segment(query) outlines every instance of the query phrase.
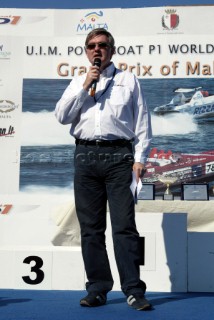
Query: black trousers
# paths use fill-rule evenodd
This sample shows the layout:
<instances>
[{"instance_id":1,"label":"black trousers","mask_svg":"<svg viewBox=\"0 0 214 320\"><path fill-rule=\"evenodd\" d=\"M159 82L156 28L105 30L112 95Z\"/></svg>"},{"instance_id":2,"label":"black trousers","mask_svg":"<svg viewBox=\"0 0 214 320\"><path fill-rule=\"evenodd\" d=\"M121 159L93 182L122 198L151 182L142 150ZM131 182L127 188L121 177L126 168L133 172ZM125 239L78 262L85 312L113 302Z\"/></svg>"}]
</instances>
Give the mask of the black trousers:
<instances>
[{"instance_id":1,"label":"black trousers","mask_svg":"<svg viewBox=\"0 0 214 320\"><path fill-rule=\"evenodd\" d=\"M106 293L112 289L113 285L113 278L111 272L105 243L106 215L107 199L109 204L111 222L115 256L120 278L121 288L125 295L145 292L146 286L144 282L139 279L139 262L140 256L139 235L136 228L135 219L134 200L130 189L130 185L132 180L132 169L133 163L132 144L121 147L117 146L105 147L81 145L77 145L74 158L75 168L74 186L76 210L81 230L81 237L82 253L88 281L86 285L87 292L97 291Z\"/></svg>"}]
</instances>

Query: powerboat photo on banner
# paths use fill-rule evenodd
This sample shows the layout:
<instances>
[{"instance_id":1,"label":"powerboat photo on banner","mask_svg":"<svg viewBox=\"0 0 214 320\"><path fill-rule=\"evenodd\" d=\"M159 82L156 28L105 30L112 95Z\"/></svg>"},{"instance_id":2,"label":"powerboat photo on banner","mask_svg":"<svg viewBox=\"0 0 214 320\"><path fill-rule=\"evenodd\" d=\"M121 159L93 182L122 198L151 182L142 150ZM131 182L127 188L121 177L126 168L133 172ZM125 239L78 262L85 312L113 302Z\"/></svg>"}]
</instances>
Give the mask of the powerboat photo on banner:
<instances>
[{"instance_id":1,"label":"powerboat photo on banner","mask_svg":"<svg viewBox=\"0 0 214 320\"><path fill-rule=\"evenodd\" d=\"M187 113L193 116L195 119L212 118L214 117L214 95L205 90L202 90L202 87L195 88L178 88L174 90L175 94L172 100L168 103L157 107L153 110L155 115L166 115L178 113Z\"/></svg>"}]
</instances>

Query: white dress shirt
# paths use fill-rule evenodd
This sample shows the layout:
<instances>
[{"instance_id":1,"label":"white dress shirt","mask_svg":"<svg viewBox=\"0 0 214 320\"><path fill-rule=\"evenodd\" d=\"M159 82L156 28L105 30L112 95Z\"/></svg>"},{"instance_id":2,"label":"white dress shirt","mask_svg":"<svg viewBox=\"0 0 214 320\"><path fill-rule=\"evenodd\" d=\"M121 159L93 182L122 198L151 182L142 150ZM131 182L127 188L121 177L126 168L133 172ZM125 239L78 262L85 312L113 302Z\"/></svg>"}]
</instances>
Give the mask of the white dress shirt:
<instances>
[{"instance_id":1,"label":"white dress shirt","mask_svg":"<svg viewBox=\"0 0 214 320\"><path fill-rule=\"evenodd\" d=\"M71 124L70 134L78 139L93 140L97 139L108 140L121 139L134 140L135 156L135 161L145 163L149 151L152 135L150 115L147 108L143 93L138 80L132 73L116 69L112 62L102 73L97 84L95 98L90 96L90 91L83 90L83 84L86 78L86 74L73 78L69 85L56 105L55 114L59 122L63 124Z\"/></svg>"}]
</instances>

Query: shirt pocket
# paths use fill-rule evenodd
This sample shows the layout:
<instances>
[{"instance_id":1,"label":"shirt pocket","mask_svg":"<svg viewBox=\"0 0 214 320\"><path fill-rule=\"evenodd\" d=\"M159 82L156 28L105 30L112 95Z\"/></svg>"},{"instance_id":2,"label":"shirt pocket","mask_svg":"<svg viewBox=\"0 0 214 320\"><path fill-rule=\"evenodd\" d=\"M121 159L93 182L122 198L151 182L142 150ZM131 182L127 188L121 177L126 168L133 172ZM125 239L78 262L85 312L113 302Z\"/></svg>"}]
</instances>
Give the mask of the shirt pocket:
<instances>
[{"instance_id":1,"label":"shirt pocket","mask_svg":"<svg viewBox=\"0 0 214 320\"><path fill-rule=\"evenodd\" d=\"M122 86L113 86L110 96L110 104L113 105L118 106L127 105L130 98L130 89L129 91L128 87Z\"/></svg>"}]
</instances>

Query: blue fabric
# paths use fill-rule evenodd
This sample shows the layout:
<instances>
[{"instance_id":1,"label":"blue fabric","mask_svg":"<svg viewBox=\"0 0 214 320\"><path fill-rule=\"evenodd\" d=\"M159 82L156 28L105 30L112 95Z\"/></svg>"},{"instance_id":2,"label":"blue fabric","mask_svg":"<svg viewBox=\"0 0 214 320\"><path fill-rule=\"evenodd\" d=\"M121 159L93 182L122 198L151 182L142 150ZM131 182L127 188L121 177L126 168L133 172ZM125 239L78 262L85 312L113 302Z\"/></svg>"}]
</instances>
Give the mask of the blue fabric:
<instances>
[{"instance_id":1,"label":"blue fabric","mask_svg":"<svg viewBox=\"0 0 214 320\"><path fill-rule=\"evenodd\" d=\"M0 8L62 8L66 9L71 8L69 9L92 8L125 8L148 7L157 7L179 5L197 5L195 4L203 5L203 3L208 4L213 4L213 0L208 0L204 1L200 0L164 0L166 1L158 0L149 0L145 1L139 0L116 0L104 1L100 2L100 0L94 0L90 2L87 0L71 0L73 1L67 0L30 0L32 1L26 0L0 0Z\"/></svg>"},{"instance_id":2,"label":"blue fabric","mask_svg":"<svg viewBox=\"0 0 214 320\"><path fill-rule=\"evenodd\" d=\"M149 311L137 311L128 306L122 292L117 292L113 291L108 294L108 300L107 304L101 307L93 308L87 308L79 306L79 300L85 295L85 291L57 291L23 290L0 290L0 319L3 320L96 320L136 320L140 319L147 320L209 320L213 319L214 311L214 293L161 293L151 292L147 293L146 297L153 305L153 310Z\"/></svg>"}]
</instances>

